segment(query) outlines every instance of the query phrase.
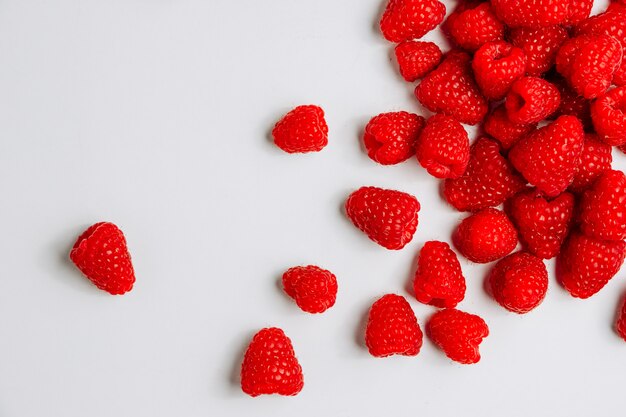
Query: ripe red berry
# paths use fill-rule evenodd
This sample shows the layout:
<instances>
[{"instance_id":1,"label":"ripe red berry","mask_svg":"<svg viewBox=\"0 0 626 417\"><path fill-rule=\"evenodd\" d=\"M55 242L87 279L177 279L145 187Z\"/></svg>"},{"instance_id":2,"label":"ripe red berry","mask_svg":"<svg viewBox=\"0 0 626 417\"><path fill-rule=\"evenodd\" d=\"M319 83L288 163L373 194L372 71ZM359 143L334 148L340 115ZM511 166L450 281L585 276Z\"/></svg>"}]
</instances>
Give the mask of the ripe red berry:
<instances>
[{"instance_id":1,"label":"ripe red berry","mask_svg":"<svg viewBox=\"0 0 626 417\"><path fill-rule=\"evenodd\" d=\"M603 173L611 169L612 157L611 146L604 143L598 139L597 135L593 134L585 134L584 140L584 144L581 156L581 162L577 169L576 174L569 188L572 192L579 193L583 191L593 184L598 177Z\"/></svg>"},{"instance_id":2,"label":"ripe red berry","mask_svg":"<svg viewBox=\"0 0 626 417\"><path fill-rule=\"evenodd\" d=\"M323 111L320 107L312 105L299 106L289 112L277 123L273 129L272 134L275 144L284 151L290 153L298 153L317 152L323 149L328 143L328 128L325 120Z\"/></svg>"},{"instance_id":3,"label":"ripe red berry","mask_svg":"<svg viewBox=\"0 0 626 417\"><path fill-rule=\"evenodd\" d=\"M599 239L616 241L626 239L626 176L622 171L610 170L601 174L589 189L584 192L581 199L579 217L581 230L585 235Z\"/></svg>"},{"instance_id":4,"label":"ripe red berry","mask_svg":"<svg viewBox=\"0 0 626 417\"><path fill-rule=\"evenodd\" d=\"M413 286L417 300L425 304L429 304L441 308L454 308L458 303L462 301L465 295L466 286L465 281L458 258L447 243L436 241L430 241L425 243L420 252L418 263L418 268L415 275Z\"/></svg>"},{"instance_id":5,"label":"ripe red berry","mask_svg":"<svg viewBox=\"0 0 626 417\"><path fill-rule=\"evenodd\" d=\"M591 104L591 115L594 127L601 140L610 145L615 146L620 146L626 144L626 86L612 89L604 95L600 97Z\"/></svg>"},{"instance_id":6,"label":"ripe red berry","mask_svg":"<svg viewBox=\"0 0 626 417\"><path fill-rule=\"evenodd\" d=\"M391 165L400 163L408 159L414 155L415 151L416 142L425 122L423 117L407 112L402 111L381 114L372 118L365 128L364 140L364 144L371 159L383 165Z\"/></svg>"},{"instance_id":7,"label":"ripe red berry","mask_svg":"<svg viewBox=\"0 0 626 417\"><path fill-rule=\"evenodd\" d=\"M506 150L515 144L518 140L534 131L537 125L535 124L521 124L515 123L509 120L504 104L499 104L486 118L483 127L486 133L501 143L502 148Z\"/></svg>"},{"instance_id":8,"label":"ripe red berry","mask_svg":"<svg viewBox=\"0 0 626 417\"><path fill-rule=\"evenodd\" d=\"M509 120L515 123L536 123L543 120L556 111L560 104L560 94L558 88L551 83L543 79L536 77L524 77L515 81L512 85L507 95L505 104Z\"/></svg>"},{"instance_id":9,"label":"ripe red berry","mask_svg":"<svg viewBox=\"0 0 626 417\"><path fill-rule=\"evenodd\" d=\"M414 41L405 41L395 46L395 53L401 75L407 82L413 82L423 77L437 67L442 58L442 53L439 47L434 42Z\"/></svg>"},{"instance_id":10,"label":"ripe red berry","mask_svg":"<svg viewBox=\"0 0 626 417\"><path fill-rule=\"evenodd\" d=\"M473 69L476 81L482 92L485 97L491 100L500 100L505 97L514 82L525 74L526 66L526 59L524 53L521 49L503 41L487 42L475 53L472 64Z\"/></svg>"},{"instance_id":11,"label":"ripe red berry","mask_svg":"<svg viewBox=\"0 0 626 417\"><path fill-rule=\"evenodd\" d=\"M569 10L569 17L565 23L568 25L575 25L580 22L588 18L591 12L593 6L594 0L571 0Z\"/></svg>"},{"instance_id":12,"label":"ripe red berry","mask_svg":"<svg viewBox=\"0 0 626 417\"><path fill-rule=\"evenodd\" d=\"M518 241L517 231L504 212L493 208L487 208L464 219L458 226L453 235L453 242L457 249L469 260L476 263L488 263L499 259L507 255L513 251L517 245Z\"/></svg>"},{"instance_id":13,"label":"ripe red berry","mask_svg":"<svg viewBox=\"0 0 626 417\"><path fill-rule=\"evenodd\" d=\"M456 10L447 18L445 26L449 35L456 45L471 52L475 51L488 42L500 40L504 38L504 32L505 28L495 15L489 2L473 4L467 2L461 4L461 9Z\"/></svg>"},{"instance_id":14,"label":"ripe red berry","mask_svg":"<svg viewBox=\"0 0 626 417\"><path fill-rule=\"evenodd\" d=\"M295 300L297 304L303 311L311 313L322 313L335 304L338 287L336 277L329 271L312 265L289 268L283 275L282 280L283 286L285 293Z\"/></svg>"},{"instance_id":15,"label":"ripe red berry","mask_svg":"<svg viewBox=\"0 0 626 417\"><path fill-rule=\"evenodd\" d=\"M432 342L436 345L452 360L464 364L471 364L476 363L481 359L479 347L482 342L489 334L489 328L483 319L478 316L455 309L445 309L437 312L430 319L427 325L427 333Z\"/></svg>"},{"instance_id":16,"label":"ripe red berry","mask_svg":"<svg viewBox=\"0 0 626 417\"><path fill-rule=\"evenodd\" d=\"M431 117L427 122L418 139L416 152L418 161L431 175L437 178L456 178L462 175L465 171L469 161L470 153L469 137L463 126L455 119L449 116L439 114Z\"/></svg>"},{"instance_id":17,"label":"ripe red berry","mask_svg":"<svg viewBox=\"0 0 626 417\"><path fill-rule=\"evenodd\" d=\"M124 234L116 225L106 222L100 222L91 226L79 236L70 253L70 259L86 277L100 289L114 295L120 295L132 290L135 279L134 271Z\"/></svg>"},{"instance_id":18,"label":"ripe red berry","mask_svg":"<svg viewBox=\"0 0 626 417\"><path fill-rule=\"evenodd\" d=\"M492 5L498 17L508 26L512 28L520 27L535 28L540 28L565 23L570 16L569 9L571 0L491 0Z\"/></svg>"},{"instance_id":19,"label":"ripe red berry","mask_svg":"<svg viewBox=\"0 0 626 417\"><path fill-rule=\"evenodd\" d=\"M515 46L523 50L527 60L527 64L526 71L528 76L540 76L549 70L554 66L557 54L561 46L568 38L568 33L562 26L551 26L549 27L535 29L525 28L513 29L510 34L510 42Z\"/></svg>"},{"instance_id":20,"label":"ripe red berry","mask_svg":"<svg viewBox=\"0 0 626 417\"><path fill-rule=\"evenodd\" d=\"M620 304L615 325L616 330L619 336L626 341L626 296L624 296Z\"/></svg>"},{"instance_id":21,"label":"ripe red berry","mask_svg":"<svg viewBox=\"0 0 626 417\"><path fill-rule=\"evenodd\" d=\"M437 0L389 0L380 22L380 28L383 35L386 39L392 42L401 42L407 40L420 38L435 28L442 22L446 12L445 5Z\"/></svg>"},{"instance_id":22,"label":"ripe red berry","mask_svg":"<svg viewBox=\"0 0 626 417\"><path fill-rule=\"evenodd\" d=\"M559 76L550 80L559 89L561 100L559 107L556 112L549 116L550 119L555 119L562 115L571 115L577 117L581 122L586 130L591 130L592 125L590 109L590 101L581 96L571 88L565 79Z\"/></svg>"}]
</instances>

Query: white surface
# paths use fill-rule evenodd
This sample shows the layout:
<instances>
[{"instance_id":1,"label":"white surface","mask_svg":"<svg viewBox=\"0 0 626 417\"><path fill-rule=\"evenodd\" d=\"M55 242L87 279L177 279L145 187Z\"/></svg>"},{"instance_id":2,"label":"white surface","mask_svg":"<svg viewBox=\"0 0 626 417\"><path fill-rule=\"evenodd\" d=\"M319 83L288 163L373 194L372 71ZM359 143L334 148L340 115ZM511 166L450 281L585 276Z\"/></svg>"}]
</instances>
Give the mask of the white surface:
<instances>
[{"instance_id":1,"label":"white surface","mask_svg":"<svg viewBox=\"0 0 626 417\"><path fill-rule=\"evenodd\" d=\"M418 249L428 239L446 240L461 215L446 206L437 195L438 185L413 160L396 167L380 167L369 160L359 147L359 132L370 117L380 112L401 109L418 111L410 85L400 80L390 59L391 48L373 28L381 9L381 0L266 1L196 0L5 0L0 2L0 231L1 272L0 287L0 415L4 417L215 416L458 416L621 415L623 408L626 345L611 330L618 297L626 288L623 273L587 302L573 299L553 281L543 306L523 318L503 311L481 290L485 268L463 262L469 290L460 308L484 316L492 332L482 345L483 360L476 366L456 366L426 340L418 357L371 358L360 344L362 320L372 300L387 292L405 293ZM388 252L365 238L341 214L342 201L354 188L371 184L413 192L421 202L420 226L413 242L400 252ZM296 398L266 397L251 399L242 394L237 381L242 352L254 332L263 326L281 326L292 339L305 373L305 390ZM138 278L134 291L124 297L112 297L94 288L66 259L75 237L89 224L103 220L115 221L127 234ZM322 153L303 156L286 155L271 145L266 135L281 113L304 102L323 105L330 127L330 144ZM277 279L286 267L314 262L335 272L341 285L337 305L321 317L304 314L278 289ZM434 310L410 299L422 325Z\"/></svg>"}]
</instances>

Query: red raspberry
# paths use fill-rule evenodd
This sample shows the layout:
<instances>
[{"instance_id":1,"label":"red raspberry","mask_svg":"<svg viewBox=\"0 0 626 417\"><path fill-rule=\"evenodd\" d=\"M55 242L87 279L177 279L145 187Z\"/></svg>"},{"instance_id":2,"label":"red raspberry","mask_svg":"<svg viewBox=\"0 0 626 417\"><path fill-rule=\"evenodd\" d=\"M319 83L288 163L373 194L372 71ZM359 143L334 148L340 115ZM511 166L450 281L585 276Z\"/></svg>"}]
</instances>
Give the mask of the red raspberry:
<instances>
[{"instance_id":1,"label":"red raspberry","mask_svg":"<svg viewBox=\"0 0 626 417\"><path fill-rule=\"evenodd\" d=\"M456 10L450 15L446 21L446 28L449 35L457 46L470 51L475 51L488 42L504 39L504 25L498 20L493 11L489 2L471 5L466 3L462 3L462 9Z\"/></svg>"},{"instance_id":2,"label":"red raspberry","mask_svg":"<svg viewBox=\"0 0 626 417\"><path fill-rule=\"evenodd\" d=\"M527 66L526 71L528 76L539 76L551 69L555 62L558 51L563 43L568 39L568 34L566 30L560 26L552 26L544 28L534 29L521 28L512 30L510 34L510 42L515 46L521 48L524 52L527 59Z\"/></svg>"},{"instance_id":3,"label":"red raspberry","mask_svg":"<svg viewBox=\"0 0 626 417\"><path fill-rule=\"evenodd\" d=\"M608 6L606 10L606 12L613 13L622 13L626 12L626 2L623 0L613 0Z\"/></svg>"},{"instance_id":4,"label":"red raspberry","mask_svg":"<svg viewBox=\"0 0 626 417\"><path fill-rule=\"evenodd\" d=\"M408 302L404 297L394 294L387 294L376 301L370 309L365 338L366 344L371 355L377 357L385 357L393 355L416 356L421 349L423 336L416 317Z\"/></svg>"},{"instance_id":5,"label":"red raspberry","mask_svg":"<svg viewBox=\"0 0 626 417\"><path fill-rule=\"evenodd\" d=\"M456 178L462 175L465 171L469 161L470 155L469 137L463 126L453 118L449 116L439 114L431 117L427 122L417 142L417 158L421 165L433 176L437 178Z\"/></svg>"},{"instance_id":6,"label":"red raspberry","mask_svg":"<svg viewBox=\"0 0 626 417\"><path fill-rule=\"evenodd\" d=\"M577 170L575 177L570 186L570 190L577 193L581 192L588 188L604 172L610 170L612 161L611 146L601 142L595 134L585 134L583 150L581 156L581 162Z\"/></svg>"},{"instance_id":7,"label":"red raspberry","mask_svg":"<svg viewBox=\"0 0 626 417\"><path fill-rule=\"evenodd\" d=\"M466 287L465 281L458 258L447 243L436 241L430 241L425 243L421 250L418 261L418 266L413 285L417 300L425 304L429 304L441 308L453 308L464 299Z\"/></svg>"},{"instance_id":8,"label":"red raspberry","mask_svg":"<svg viewBox=\"0 0 626 417\"><path fill-rule=\"evenodd\" d=\"M544 300L548 287L548 275L546 267L541 259L524 252L518 252L508 256L497 262L488 276L488 283L490 292L496 301L506 309L519 314L525 314L537 307Z\"/></svg>"},{"instance_id":9,"label":"red raspberry","mask_svg":"<svg viewBox=\"0 0 626 417\"><path fill-rule=\"evenodd\" d=\"M537 125L535 124L519 124L511 122L508 117L504 104L500 104L489 114L485 120L483 127L485 132L500 142L503 149L508 149L515 144L518 140L534 131Z\"/></svg>"},{"instance_id":10,"label":"red raspberry","mask_svg":"<svg viewBox=\"0 0 626 417\"><path fill-rule=\"evenodd\" d=\"M626 252L626 243L622 241L603 241L589 237L577 232L573 232L566 241L557 259L556 275L560 282L571 295L578 298L588 298L600 291L619 270L623 263Z\"/></svg>"},{"instance_id":11,"label":"red raspberry","mask_svg":"<svg viewBox=\"0 0 626 417\"><path fill-rule=\"evenodd\" d=\"M516 226L520 236L520 240L527 251L540 258L549 259L557 255L569 231L572 222L575 200L573 195L566 192L551 200L543 196L536 190L530 190L514 196L507 204L507 211Z\"/></svg>"},{"instance_id":12,"label":"red raspberry","mask_svg":"<svg viewBox=\"0 0 626 417\"><path fill-rule=\"evenodd\" d=\"M566 22L570 15L569 9L571 0L490 0L497 16L508 26L512 28L520 27L535 28L539 28L551 26Z\"/></svg>"},{"instance_id":13,"label":"red raspberry","mask_svg":"<svg viewBox=\"0 0 626 417\"><path fill-rule=\"evenodd\" d=\"M626 295L621 301L617 316L616 322L615 326L616 330L620 337L626 341Z\"/></svg>"},{"instance_id":14,"label":"red raspberry","mask_svg":"<svg viewBox=\"0 0 626 417\"><path fill-rule=\"evenodd\" d=\"M420 205L417 199L413 196L403 192L372 187L363 187L349 195L345 207L348 216L355 226L368 235L371 240L390 250L397 250L401 249L410 242L416 230L418 223L418 213Z\"/></svg>"},{"instance_id":15,"label":"red raspberry","mask_svg":"<svg viewBox=\"0 0 626 417\"><path fill-rule=\"evenodd\" d=\"M120 295L132 290L135 279L134 271L124 234L116 225L106 222L100 222L91 226L79 236L70 253L70 259L86 277L100 289L114 295Z\"/></svg>"},{"instance_id":16,"label":"red raspberry","mask_svg":"<svg viewBox=\"0 0 626 417\"><path fill-rule=\"evenodd\" d=\"M476 263L488 263L499 259L507 255L513 251L517 245L518 241L517 232L505 213L499 210L492 208L487 208L464 219L459 225L453 235L453 241L458 250L469 260Z\"/></svg>"},{"instance_id":17,"label":"red raspberry","mask_svg":"<svg viewBox=\"0 0 626 417\"><path fill-rule=\"evenodd\" d=\"M407 112L401 111L380 114L371 119L365 128L364 141L368 154L371 159L383 165L391 165L400 163L408 159L414 155L416 143L418 137L424 125L425 121L423 117Z\"/></svg>"},{"instance_id":18,"label":"red raspberry","mask_svg":"<svg viewBox=\"0 0 626 417\"><path fill-rule=\"evenodd\" d=\"M525 74L526 64L526 59L524 53L520 48L514 47L509 43L502 41L492 42L486 43L475 53L472 65L477 83L485 97L491 100L500 100L504 98L514 82Z\"/></svg>"},{"instance_id":19,"label":"red raspberry","mask_svg":"<svg viewBox=\"0 0 626 417\"><path fill-rule=\"evenodd\" d=\"M322 313L335 304L338 287L336 277L329 271L312 265L289 268L283 275L282 280L283 286L285 293L295 300L297 304L303 311L311 313Z\"/></svg>"},{"instance_id":20,"label":"red raspberry","mask_svg":"<svg viewBox=\"0 0 626 417\"><path fill-rule=\"evenodd\" d=\"M404 41L395 47L395 53L401 75L406 81L413 82L423 77L437 67L442 58L442 53L440 49L435 43L419 41Z\"/></svg>"},{"instance_id":21,"label":"red raspberry","mask_svg":"<svg viewBox=\"0 0 626 417\"><path fill-rule=\"evenodd\" d=\"M622 240L626 238L626 176L622 171L610 170L601 174L591 187L583 193L580 205L580 212L579 216L581 231L586 235L594 238L606 240Z\"/></svg>"},{"instance_id":22,"label":"red raspberry","mask_svg":"<svg viewBox=\"0 0 626 417\"><path fill-rule=\"evenodd\" d=\"M556 112L549 117L551 119L555 119L562 115L571 115L577 117L583 125L585 129L593 127L592 126L590 110L590 101L582 97L570 87L565 79L559 76L550 81L559 89L561 100L560 105Z\"/></svg>"},{"instance_id":23,"label":"red raspberry","mask_svg":"<svg viewBox=\"0 0 626 417\"><path fill-rule=\"evenodd\" d=\"M620 146L626 144L626 85L612 90L600 97L591 104L591 115L594 127L600 138L606 143L613 146Z\"/></svg>"},{"instance_id":24,"label":"red raspberry","mask_svg":"<svg viewBox=\"0 0 626 417\"><path fill-rule=\"evenodd\" d=\"M489 328L483 319L478 316L454 309L445 309L437 312L430 319L427 325L427 333L430 339L452 360L464 364L470 364L477 363L480 359L479 346L484 338L489 335Z\"/></svg>"},{"instance_id":25,"label":"red raspberry","mask_svg":"<svg viewBox=\"0 0 626 417\"><path fill-rule=\"evenodd\" d=\"M500 146L494 141L483 136L475 142L470 149L470 160L464 175L456 179L447 179L444 183L443 193L447 202L460 211L477 211L487 207L499 206L507 199L524 188L525 184L524 180L513 172L512 166L500 153Z\"/></svg>"},{"instance_id":26,"label":"red raspberry","mask_svg":"<svg viewBox=\"0 0 626 417\"><path fill-rule=\"evenodd\" d=\"M540 78L534 77L523 77L513 83L507 95L505 104L508 116L511 121L515 123L535 123L543 120L556 111L560 104L560 94L556 86L549 82Z\"/></svg>"},{"instance_id":27,"label":"red raspberry","mask_svg":"<svg viewBox=\"0 0 626 417\"><path fill-rule=\"evenodd\" d=\"M384 37L389 41L398 43L407 40L420 38L435 28L442 22L446 12L445 5L437 0L389 0L380 22L380 27Z\"/></svg>"},{"instance_id":28,"label":"red raspberry","mask_svg":"<svg viewBox=\"0 0 626 417\"><path fill-rule=\"evenodd\" d=\"M579 164L584 141L584 135L582 126L579 120L572 116L560 116L557 120L522 139L512 148L509 154L509 159L515 168L532 184L548 196L553 197L563 192L571 183L577 171Z\"/></svg>"},{"instance_id":29,"label":"red raspberry","mask_svg":"<svg viewBox=\"0 0 626 417\"><path fill-rule=\"evenodd\" d=\"M263 328L253 338L245 354L241 370L241 386L243 391L250 396L255 397L264 394L278 394L288 396L297 395L302 389L304 383L302 369L296 357L290 340L280 328Z\"/></svg>"},{"instance_id":30,"label":"red raspberry","mask_svg":"<svg viewBox=\"0 0 626 417\"><path fill-rule=\"evenodd\" d=\"M488 105L487 101L480 92L474 80L471 68L471 57L464 52L454 51L447 54L443 62L434 70L426 76L416 88L415 93L418 100L429 110L436 113L442 113L454 117L462 123L473 125L480 123L488 111Z\"/></svg>"},{"instance_id":31,"label":"red raspberry","mask_svg":"<svg viewBox=\"0 0 626 417\"><path fill-rule=\"evenodd\" d=\"M320 107L312 105L299 106L289 112L277 123L273 129L272 134L275 144L284 151L290 153L298 153L317 152L323 149L328 143L328 128L325 120L323 111Z\"/></svg>"},{"instance_id":32,"label":"red raspberry","mask_svg":"<svg viewBox=\"0 0 626 417\"><path fill-rule=\"evenodd\" d=\"M571 0L569 8L569 17L565 23L568 25L575 25L584 20L588 18L591 12L593 6L594 0Z\"/></svg>"}]
</instances>

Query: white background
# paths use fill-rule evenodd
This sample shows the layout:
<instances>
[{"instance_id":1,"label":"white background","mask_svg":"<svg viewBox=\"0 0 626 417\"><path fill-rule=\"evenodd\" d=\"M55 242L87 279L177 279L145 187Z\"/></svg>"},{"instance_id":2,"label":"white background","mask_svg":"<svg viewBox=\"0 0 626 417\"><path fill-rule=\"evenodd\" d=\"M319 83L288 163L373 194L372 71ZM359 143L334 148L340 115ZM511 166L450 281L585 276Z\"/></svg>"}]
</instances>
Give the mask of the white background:
<instances>
[{"instance_id":1,"label":"white background","mask_svg":"<svg viewBox=\"0 0 626 417\"><path fill-rule=\"evenodd\" d=\"M451 362L426 339L418 357L371 358L362 344L363 321L370 303L386 292L406 293L418 249L429 239L447 240L461 216L443 203L438 194L438 183L412 160L395 167L381 167L367 159L358 140L365 122L379 112L397 110L421 111L412 96L412 86L400 80L390 56L391 48L374 28L382 7L381 0L260 1L250 0L0 0L0 417L218 416L457 416L622 415L626 374L626 344L611 330L618 298L626 289L623 272L590 301L574 300L552 280L544 305L524 317L508 313L487 297L482 288L486 268L462 261L468 284L467 297L459 308L484 316L492 331L481 347L482 362L466 367ZM340 209L347 194L363 184L390 187L414 193L421 202L420 224L413 242L400 252L388 251L371 242L348 222ZM238 373L243 351L254 332L265 326L281 326L291 338L305 372L305 387L300 396L248 398L239 389ZM77 235L92 222L115 221L126 233L138 277L133 292L114 298L90 285L66 259ZM330 145L320 154L288 155L271 145L267 134L277 119L294 105L316 103L325 108L330 129ZM310 262L328 268L338 275L340 290L336 306L321 316L305 315L280 291L276 281L287 267ZM422 326L435 310L410 299ZM617 167L626 167L625 160L615 152Z\"/></svg>"}]
</instances>

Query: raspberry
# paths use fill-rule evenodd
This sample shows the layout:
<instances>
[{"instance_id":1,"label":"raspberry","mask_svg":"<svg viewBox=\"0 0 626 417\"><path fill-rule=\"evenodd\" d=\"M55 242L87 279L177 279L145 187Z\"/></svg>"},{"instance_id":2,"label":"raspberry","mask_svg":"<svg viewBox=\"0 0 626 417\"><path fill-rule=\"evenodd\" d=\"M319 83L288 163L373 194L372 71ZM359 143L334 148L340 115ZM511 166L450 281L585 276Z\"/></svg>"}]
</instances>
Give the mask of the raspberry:
<instances>
[{"instance_id":1,"label":"raspberry","mask_svg":"<svg viewBox=\"0 0 626 417\"><path fill-rule=\"evenodd\" d=\"M369 157L373 160L383 165L390 165L397 164L406 160L413 156L415 152L416 141L424 125L425 121L423 117L407 112L396 112L384 113L374 117L370 120L365 129L364 142Z\"/></svg>"},{"instance_id":2,"label":"raspberry","mask_svg":"<svg viewBox=\"0 0 626 417\"><path fill-rule=\"evenodd\" d=\"M464 219L459 225L453 235L453 241L458 250L469 260L476 263L488 263L499 259L511 253L515 248L518 242L517 232L509 219L502 211L492 208L487 208Z\"/></svg>"},{"instance_id":3,"label":"raspberry","mask_svg":"<svg viewBox=\"0 0 626 417\"><path fill-rule=\"evenodd\" d=\"M329 271L312 265L289 268L283 275L282 280L283 286L285 293L295 300L297 304L303 311L311 313L322 313L335 304L337 292L337 281L335 275Z\"/></svg>"},{"instance_id":4,"label":"raspberry","mask_svg":"<svg viewBox=\"0 0 626 417\"><path fill-rule=\"evenodd\" d=\"M534 131L537 125L535 124L519 124L511 122L508 117L504 104L500 104L489 114L485 120L483 127L485 132L500 142L503 149L508 149L515 144L518 140Z\"/></svg>"},{"instance_id":5,"label":"raspberry","mask_svg":"<svg viewBox=\"0 0 626 417\"><path fill-rule=\"evenodd\" d=\"M486 2L473 5L462 3L462 10L455 10L448 18L446 22L446 28L449 35L457 46L470 51L475 51L488 42L500 40L504 38L504 25L498 20L493 11L489 2Z\"/></svg>"},{"instance_id":6,"label":"raspberry","mask_svg":"<svg viewBox=\"0 0 626 417\"><path fill-rule=\"evenodd\" d=\"M398 43L407 40L420 38L435 28L442 22L446 12L445 5L437 0L389 0L380 22L380 28L384 37L389 41Z\"/></svg>"},{"instance_id":7,"label":"raspberry","mask_svg":"<svg viewBox=\"0 0 626 417\"><path fill-rule=\"evenodd\" d=\"M472 65L476 81L482 92L485 97L491 100L500 100L504 98L511 87L514 81L521 77L525 74L526 64L526 59L524 53L520 48L514 47L509 43L502 41L486 43L480 47L474 56Z\"/></svg>"},{"instance_id":8,"label":"raspberry","mask_svg":"<svg viewBox=\"0 0 626 417\"><path fill-rule=\"evenodd\" d=\"M615 325L616 330L620 337L626 341L626 295L622 300L619 308Z\"/></svg>"},{"instance_id":9,"label":"raspberry","mask_svg":"<svg viewBox=\"0 0 626 417\"><path fill-rule=\"evenodd\" d=\"M584 141L583 129L579 120L572 116L560 116L557 120L522 139L512 148L509 154L509 159L513 165L526 179L549 197L553 197L563 192L573 180L578 168Z\"/></svg>"},{"instance_id":10,"label":"raspberry","mask_svg":"<svg viewBox=\"0 0 626 417\"><path fill-rule=\"evenodd\" d=\"M429 304L441 308L453 308L464 299L466 287L465 281L458 258L447 243L436 241L430 241L425 243L420 252L418 262L418 266L413 285L417 300L425 304Z\"/></svg>"},{"instance_id":11,"label":"raspberry","mask_svg":"<svg viewBox=\"0 0 626 417\"><path fill-rule=\"evenodd\" d=\"M508 116L511 121L515 123L535 123L543 120L558 109L560 102L560 94L556 86L545 80L535 77L523 77L513 83L507 95L505 104Z\"/></svg>"},{"instance_id":12,"label":"raspberry","mask_svg":"<svg viewBox=\"0 0 626 417\"><path fill-rule=\"evenodd\" d=\"M460 211L476 211L489 207L498 206L525 187L525 181L513 172L512 166L500 153L499 145L494 141L483 136L475 142L470 149L470 160L464 175L456 179L447 179L444 183L443 193L447 202Z\"/></svg>"},{"instance_id":13,"label":"raspberry","mask_svg":"<svg viewBox=\"0 0 626 417\"><path fill-rule=\"evenodd\" d=\"M284 151L290 153L298 153L317 152L322 150L328 144L328 128L324 116L324 112L320 107L312 105L299 106L289 112L277 123L273 129L272 134L275 144Z\"/></svg>"},{"instance_id":14,"label":"raspberry","mask_svg":"<svg viewBox=\"0 0 626 417\"><path fill-rule=\"evenodd\" d=\"M610 240L623 240L626 236L626 177L622 171L610 170L601 174L589 189L584 192L581 199L579 216L581 231L586 235L597 239Z\"/></svg>"},{"instance_id":15,"label":"raspberry","mask_svg":"<svg viewBox=\"0 0 626 417\"><path fill-rule=\"evenodd\" d=\"M569 188L572 192L580 193L593 184L594 181L604 172L611 169L612 157L611 150L611 146L601 142L595 134L585 134L583 150L581 156L581 162L577 169L576 174Z\"/></svg>"},{"instance_id":16,"label":"raspberry","mask_svg":"<svg viewBox=\"0 0 626 417\"><path fill-rule=\"evenodd\" d=\"M569 10L569 16L565 23L568 25L575 25L588 18L591 12L593 6L594 0L571 0Z\"/></svg>"},{"instance_id":17,"label":"raspberry","mask_svg":"<svg viewBox=\"0 0 626 417\"><path fill-rule=\"evenodd\" d=\"M304 383L302 369L296 357L290 340L280 328L263 328L253 338L244 356L241 371L241 385L243 392L253 397L265 394L278 394L288 396L297 395L302 389Z\"/></svg>"},{"instance_id":18,"label":"raspberry","mask_svg":"<svg viewBox=\"0 0 626 417\"><path fill-rule=\"evenodd\" d=\"M623 263L626 250L626 243L622 241L602 241L584 235L578 232L572 232L566 241L557 259L556 276L567 291L573 296L579 298L588 298L600 291L619 270Z\"/></svg>"},{"instance_id":19,"label":"raspberry","mask_svg":"<svg viewBox=\"0 0 626 417\"><path fill-rule=\"evenodd\" d=\"M435 44L431 42L413 41L404 41L395 47L395 53L401 75L407 82L413 82L423 77L437 67L442 58L442 53L439 47Z\"/></svg>"},{"instance_id":20,"label":"raspberry","mask_svg":"<svg viewBox=\"0 0 626 417\"><path fill-rule=\"evenodd\" d=\"M577 117L583 125L585 129L590 129L592 126L590 110L590 101L582 97L570 87L565 79L559 76L550 81L559 89L561 100L559 107L556 112L549 116L550 119L555 119L562 115L571 115Z\"/></svg>"},{"instance_id":21,"label":"raspberry","mask_svg":"<svg viewBox=\"0 0 626 417\"><path fill-rule=\"evenodd\" d=\"M524 252L518 252L508 256L497 262L489 274L488 279L489 290L496 301L506 309L519 314L525 314L537 307L544 300L548 287L548 275L546 267L541 259Z\"/></svg>"},{"instance_id":22,"label":"raspberry","mask_svg":"<svg viewBox=\"0 0 626 417\"><path fill-rule=\"evenodd\" d=\"M434 70L426 76L416 88L415 94L420 103L432 112L445 114L454 117L462 123L473 125L480 123L488 111L488 105L487 101L480 92L474 80L471 68L470 57L467 53L454 51L447 54L443 62Z\"/></svg>"},{"instance_id":23,"label":"raspberry","mask_svg":"<svg viewBox=\"0 0 626 417\"><path fill-rule=\"evenodd\" d=\"M439 114L431 117L427 122L417 142L417 158L421 165L433 176L437 178L456 178L462 175L465 171L469 161L469 137L463 126L453 118L449 116Z\"/></svg>"},{"instance_id":24,"label":"raspberry","mask_svg":"<svg viewBox=\"0 0 626 417\"><path fill-rule=\"evenodd\" d=\"M594 127L600 138L606 143L613 146L620 146L626 144L626 85L612 90L600 97L591 104L591 115Z\"/></svg>"},{"instance_id":25,"label":"raspberry","mask_svg":"<svg viewBox=\"0 0 626 417\"><path fill-rule=\"evenodd\" d=\"M477 363L480 359L479 345L481 344L483 339L489 335L489 328L483 319L478 316L455 309L445 309L437 312L430 319L427 325L427 333L430 339L452 360L464 364L470 364Z\"/></svg>"},{"instance_id":26,"label":"raspberry","mask_svg":"<svg viewBox=\"0 0 626 417\"><path fill-rule=\"evenodd\" d=\"M368 349L371 355L377 357L385 357L393 355L416 356L421 349L423 336L416 317L408 302L404 297L394 294L387 294L376 301L370 309L365 338Z\"/></svg>"},{"instance_id":27,"label":"raspberry","mask_svg":"<svg viewBox=\"0 0 626 417\"><path fill-rule=\"evenodd\" d=\"M345 207L347 215L356 227L365 233L373 241L390 250L397 250L401 249L410 242L416 230L418 223L418 213L420 205L417 199L413 196L403 192L372 187L363 187L349 195Z\"/></svg>"},{"instance_id":28,"label":"raspberry","mask_svg":"<svg viewBox=\"0 0 626 417\"><path fill-rule=\"evenodd\" d=\"M490 0L497 16L508 26L512 28L520 27L535 28L540 28L560 24L566 22L570 15L569 9L571 0Z\"/></svg>"},{"instance_id":29,"label":"raspberry","mask_svg":"<svg viewBox=\"0 0 626 417\"><path fill-rule=\"evenodd\" d=\"M134 271L124 234L116 225L106 222L100 222L91 226L79 236L70 253L70 259L87 278L100 289L114 295L120 295L132 290L135 279Z\"/></svg>"},{"instance_id":30,"label":"raspberry","mask_svg":"<svg viewBox=\"0 0 626 417\"><path fill-rule=\"evenodd\" d=\"M526 71L528 76L540 76L549 70L555 63L557 54L561 46L568 38L568 34L566 30L559 26L544 27L546 28L533 29L521 28L512 30L510 34L510 42L515 46L523 50L527 60L527 64Z\"/></svg>"},{"instance_id":31,"label":"raspberry","mask_svg":"<svg viewBox=\"0 0 626 417\"><path fill-rule=\"evenodd\" d=\"M553 199L548 199L536 190L530 190L517 195L510 200L505 208L516 226L520 236L520 240L527 251L540 258L549 259L557 255L569 231L572 221L575 201L573 195L566 192Z\"/></svg>"}]
</instances>

